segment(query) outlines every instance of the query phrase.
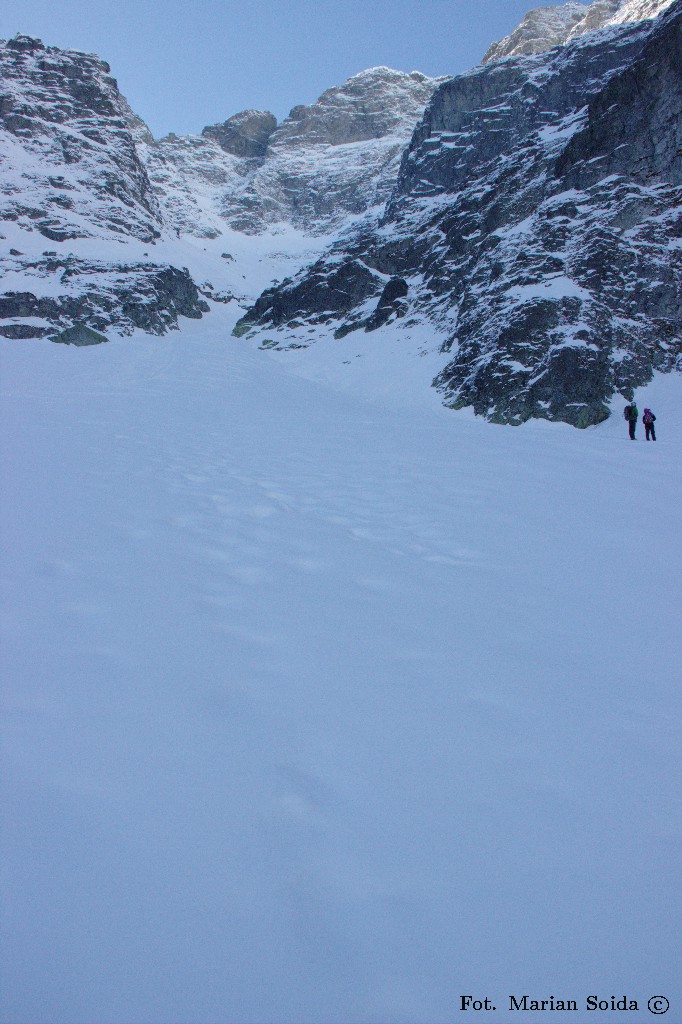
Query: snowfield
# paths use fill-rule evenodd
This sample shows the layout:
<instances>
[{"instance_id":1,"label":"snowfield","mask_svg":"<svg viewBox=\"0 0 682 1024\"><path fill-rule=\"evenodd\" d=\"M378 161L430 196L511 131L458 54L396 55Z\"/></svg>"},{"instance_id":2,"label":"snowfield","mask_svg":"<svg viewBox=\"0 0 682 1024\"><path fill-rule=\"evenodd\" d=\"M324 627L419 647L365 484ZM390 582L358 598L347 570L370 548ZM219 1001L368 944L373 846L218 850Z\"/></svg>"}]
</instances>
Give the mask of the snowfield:
<instances>
[{"instance_id":1,"label":"snowfield","mask_svg":"<svg viewBox=\"0 0 682 1024\"><path fill-rule=\"evenodd\" d=\"M238 312L232 303L164 338L137 336L92 348L2 340L0 351L3 478L2 669L5 684L2 1020L8 1024L420 1024L478 1019L460 1011L461 995L490 996L498 1012L484 1014L487 1024L538 1020L537 1012L509 1012L509 995L578 1000L627 996L639 1002L627 1021L648 1021L647 998L664 993L671 1003L670 1023L682 1020L680 976L679 647L681 378L661 375L636 398L656 411L658 443L629 442L619 400L612 420L586 431L536 421L519 428L499 427L447 409L426 385L446 359L422 328L322 340L305 352L261 351L228 335ZM613 1022L618 1014L595 1011L588 1020Z\"/></svg>"}]
</instances>

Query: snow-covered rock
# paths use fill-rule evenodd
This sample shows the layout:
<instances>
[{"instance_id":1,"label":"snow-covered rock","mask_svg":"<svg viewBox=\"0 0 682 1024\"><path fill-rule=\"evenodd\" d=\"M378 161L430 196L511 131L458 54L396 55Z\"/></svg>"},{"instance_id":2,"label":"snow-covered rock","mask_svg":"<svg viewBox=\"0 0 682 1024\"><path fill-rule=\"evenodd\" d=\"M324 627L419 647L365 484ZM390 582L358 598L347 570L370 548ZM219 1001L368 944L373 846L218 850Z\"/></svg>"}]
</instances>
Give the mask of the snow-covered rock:
<instances>
[{"instance_id":1,"label":"snow-covered rock","mask_svg":"<svg viewBox=\"0 0 682 1024\"><path fill-rule=\"evenodd\" d=\"M235 329L269 347L306 347L325 329L342 338L361 327L370 332L393 320L426 321L443 337L443 367L436 380L448 402L508 423L537 415L583 425L601 419L613 390L625 392L678 360L680 340L680 0L599 0L531 11L513 35L490 48L483 66L457 78L439 81L382 67L370 69L323 93L315 104L295 107L280 126L268 111L245 110L193 136L155 138L121 95L105 61L19 37L1 46L0 153L3 169L2 233L9 254L1 262L0 333L9 338L47 337L80 321L100 333L165 332L182 316L199 317L217 302L252 306Z\"/></svg>"},{"instance_id":2,"label":"snow-covered rock","mask_svg":"<svg viewBox=\"0 0 682 1024\"><path fill-rule=\"evenodd\" d=\"M235 329L240 334L265 331L273 344L306 344L310 324L334 331L339 338L360 327L369 331L396 317L428 318L442 334L452 359L436 379L449 405L472 407L494 421L517 423L535 415L585 426L603 419L613 392L625 393L650 379L653 369L678 366L682 349L682 139L682 4L679 0L655 22L611 27L608 31L583 36L552 52L493 62L439 86L403 160L397 186L384 217L364 226L352 242L342 241L304 273L264 294Z\"/></svg>"},{"instance_id":3,"label":"snow-covered rock","mask_svg":"<svg viewBox=\"0 0 682 1024\"><path fill-rule=\"evenodd\" d=\"M295 107L279 127L268 112L246 111L217 126L205 128L200 136L169 136L140 150L161 205L166 223L179 232L214 238L227 226L246 233L263 233L285 223L313 234L323 234L342 226L350 216L361 214L386 201L394 184L402 153L438 82L416 71L408 74L382 67L370 69L329 90L312 105Z\"/></svg>"},{"instance_id":4,"label":"snow-covered rock","mask_svg":"<svg viewBox=\"0 0 682 1024\"><path fill-rule=\"evenodd\" d=\"M576 37L614 25L655 18L671 5L674 0L596 0L588 6L573 2L557 7L540 7L530 10L519 26L508 36L490 46L483 59L483 64L506 57L543 52L565 44Z\"/></svg>"},{"instance_id":5,"label":"snow-covered rock","mask_svg":"<svg viewBox=\"0 0 682 1024\"><path fill-rule=\"evenodd\" d=\"M253 176L246 189L226 201L225 214L234 228L250 231L263 230L269 225L284 221L311 232L328 231L343 224L349 216L360 214L386 201L392 189L403 151L437 84L436 80L416 72L408 74L379 66L350 78L343 86L328 89L313 105L295 107L271 137L265 161Z\"/></svg>"},{"instance_id":6,"label":"snow-covered rock","mask_svg":"<svg viewBox=\"0 0 682 1024\"><path fill-rule=\"evenodd\" d=\"M255 168L261 161L257 158L244 158L225 150L215 137L205 135L181 136L172 134L156 141L138 147L156 195L165 225L174 233L204 238L218 238L223 232L227 223L222 211L226 198L242 191Z\"/></svg>"},{"instance_id":7,"label":"snow-covered rock","mask_svg":"<svg viewBox=\"0 0 682 1024\"><path fill-rule=\"evenodd\" d=\"M223 123L205 127L201 132L204 137L215 139L224 151L243 158L261 158L265 157L269 140L277 125L277 120L269 111L257 111L249 109L232 116Z\"/></svg>"},{"instance_id":8,"label":"snow-covered rock","mask_svg":"<svg viewBox=\"0 0 682 1024\"><path fill-rule=\"evenodd\" d=\"M160 234L161 220L158 205L128 127L126 111L108 65L97 57L45 47L39 40L19 36L0 46L0 67L2 79L0 109L2 169L2 220L14 220L24 228L37 230L49 240L60 241L94 234L128 235L149 243Z\"/></svg>"},{"instance_id":9,"label":"snow-covered rock","mask_svg":"<svg viewBox=\"0 0 682 1024\"><path fill-rule=\"evenodd\" d=\"M572 35L602 27L617 10L620 0L597 0L587 11L584 4L572 2L558 7L540 7L530 10L516 29L508 36L490 46L483 58L483 64L502 58L542 52L565 44ZM590 28L583 28L588 17L590 21Z\"/></svg>"},{"instance_id":10,"label":"snow-covered rock","mask_svg":"<svg viewBox=\"0 0 682 1024\"><path fill-rule=\"evenodd\" d=\"M621 0L621 5L615 15L610 19L609 24L618 24L656 18L667 9L675 0Z\"/></svg>"},{"instance_id":11,"label":"snow-covered rock","mask_svg":"<svg viewBox=\"0 0 682 1024\"><path fill-rule=\"evenodd\" d=\"M163 225L160 207L136 145L151 134L129 108L105 62L94 56L44 46L40 41L21 35L0 46L0 119L1 217L3 238L15 242L0 262L0 335L12 338L40 337L84 320L98 331L113 327L127 332L137 327L160 334L177 323L177 314L198 317L208 308L186 270L153 261L142 248L150 249L161 235ZM93 257L91 244L107 246L114 258ZM128 243L135 247L135 254L125 250Z\"/></svg>"}]
</instances>

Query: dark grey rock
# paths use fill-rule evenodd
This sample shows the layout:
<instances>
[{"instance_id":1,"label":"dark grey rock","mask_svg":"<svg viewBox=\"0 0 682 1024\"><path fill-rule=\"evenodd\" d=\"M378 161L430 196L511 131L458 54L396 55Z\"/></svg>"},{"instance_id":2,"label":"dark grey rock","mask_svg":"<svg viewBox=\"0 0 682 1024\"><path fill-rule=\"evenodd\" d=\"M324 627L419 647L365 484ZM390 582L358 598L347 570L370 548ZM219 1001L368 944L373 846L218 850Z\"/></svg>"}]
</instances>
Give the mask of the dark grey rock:
<instances>
[{"instance_id":1,"label":"dark grey rock","mask_svg":"<svg viewBox=\"0 0 682 1024\"><path fill-rule=\"evenodd\" d=\"M286 282L265 292L252 308L236 325L233 333L238 337L248 333L257 325L264 324L278 326L295 321L304 306L307 319L315 323L323 323L333 319L374 295L380 294L382 282L380 277L358 261L348 261L339 268L329 269L314 265L301 282Z\"/></svg>"},{"instance_id":2,"label":"dark grey rock","mask_svg":"<svg viewBox=\"0 0 682 1024\"><path fill-rule=\"evenodd\" d=\"M79 324L62 331L57 334L50 337L51 341L68 345L85 346L95 345L108 342L108 339L104 335L94 330L83 324Z\"/></svg>"},{"instance_id":3,"label":"dark grey rock","mask_svg":"<svg viewBox=\"0 0 682 1024\"><path fill-rule=\"evenodd\" d=\"M204 282L199 289L199 293L207 299L216 302L224 304L228 304L233 300L234 296L229 292L215 288L211 282Z\"/></svg>"},{"instance_id":4,"label":"dark grey rock","mask_svg":"<svg viewBox=\"0 0 682 1024\"><path fill-rule=\"evenodd\" d=\"M269 140L277 126L277 120L270 112L264 111L247 110L232 116L223 123L205 127L202 131L202 136L216 140L223 150L238 157L253 159L261 159L265 157Z\"/></svg>"},{"instance_id":5,"label":"dark grey rock","mask_svg":"<svg viewBox=\"0 0 682 1024\"><path fill-rule=\"evenodd\" d=\"M18 34L15 37L6 42L7 48L18 53L34 53L38 51L44 51L46 48L40 39L34 38L26 35Z\"/></svg>"},{"instance_id":6,"label":"dark grey rock","mask_svg":"<svg viewBox=\"0 0 682 1024\"><path fill-rule=\"evenodd\" d=\"M340 339L346 336L353 331L363 328L367 333L375 330L394 319L402 317L407 313L408 305L404 300L409 293L408 285L402 278L393 277L386 284L382 292L376 307L370 315L364 318L351 315L342 326L335 331L335 338Z\"/></svg>"},{"instance_id":7,"label":"dark grey rock","mask_svg":"<svg viewBox=\"0 0 682 1024\"><path fill-rule=\"evenodd\" d=\"M40 319L61 330L83 322L99 332L111 329L122 334L130 334L136 327L158 336L178 327L178 316L197 319L210 309L186 269L150 264L113 264L52 255L33 262L25 260L23 266L26 282L45 273L58 273L63 292L55 296L37 297L32 291L0 293L0 330L3 320ZM35 338L45 333L42 327L32 328ZM4 327L16 335L16 323Z\"/></svg>"},{"instance_id":8,"label":"dark grey rock","mask_svg":"<svg viewBox=\"0 0 682 1024\"><path fill-rule=\"evenodd\" d=\"M682 185L682 122L680 98L682 91L682 20L670 20L670 30L655 34L640 58L611 80L603 91L590 101L586 127L573 136L556 163L556 174L572 187L585 188L610 175L624 175L644 186L658 180L677 185Z\"/></svg>"},{"instance_id":9,"label":"dark grey rock","mask_svg":"<svg viewBox=\"0 0 682 1024\"><path fill-rule=\"evenodd\" d=\"M50 333L50 329L33 325L25 324L0 324L0 336L13 340L22 340L42 338Z\"/></svg>"}]
</instances>

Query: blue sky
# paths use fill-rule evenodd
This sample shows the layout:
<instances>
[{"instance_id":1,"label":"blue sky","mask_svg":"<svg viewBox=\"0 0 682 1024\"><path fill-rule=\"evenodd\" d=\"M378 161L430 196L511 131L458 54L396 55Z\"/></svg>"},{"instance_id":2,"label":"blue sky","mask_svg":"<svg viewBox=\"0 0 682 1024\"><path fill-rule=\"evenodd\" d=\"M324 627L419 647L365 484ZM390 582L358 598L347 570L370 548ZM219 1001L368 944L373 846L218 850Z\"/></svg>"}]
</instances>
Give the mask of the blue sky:
<instances>
[{"instance_id":1,"label":"blue sky","mask_svg":"<svg viewBox=\"0 0 682 1024\"><path fill-rule=\"evenodd\" d=\"M419 70L431 75L456 74L478 64L489 43L511 31L537 0L330 0L241 0L14 0L4 0L0 8L0 37L7 38L19 32L38 36L47 44L97 53L109 62L120 88L138 114L147 121L155 135L196 132L245 108L269 109L281 120L295 104L313 102L324 90L369 67L384 64L404 71ZM558 5L558 0L542 0L544 5Z\"/></svg>"}]
</instances>

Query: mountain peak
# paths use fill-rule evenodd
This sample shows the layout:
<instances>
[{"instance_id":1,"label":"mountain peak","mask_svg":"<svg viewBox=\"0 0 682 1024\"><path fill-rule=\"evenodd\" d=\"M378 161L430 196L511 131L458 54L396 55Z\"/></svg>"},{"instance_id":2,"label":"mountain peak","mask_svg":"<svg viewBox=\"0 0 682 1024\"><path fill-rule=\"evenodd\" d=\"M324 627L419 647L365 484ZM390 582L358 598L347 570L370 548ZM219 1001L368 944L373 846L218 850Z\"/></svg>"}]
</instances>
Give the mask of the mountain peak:
<instances>
[{"instance_id":1,"label":"mountain peak","mask_svg":"<svg viewBox=\"0 0 682 1024\"><path fill-rule=\"evenodd\" d=\"M382 66L367 69L350 77L343 84L326 90L314 104L295 106L272 138L273 145L304 137L308 143L338 145L382 138L393 133L404 133L406 124L413 128L439 81L417 72L406 73Z\"/></svg>"},{"instance_id":2,"label":"mountain peak","mask_svg":"<svg viewBox=\"0 0 682 1024\"><path fill-rule=\"evenodd\" d=\"M576 37L611 26L651 19L656 17L670 6L673 0L595 0L588 7L581 3L570 2L558 7L537 7L528 12L518 27L508 36L490 46L483 59L484 64L506 57L543 52L565 44Z\"/></svg>"},{"instance_id":3,"label":"mountain peak","mask_svg":"<svg viewBox=\"0 0 682 1024\"><path fill-rule=\"evenodd\" d=\"M18 34L4 44L11 50L22 52L33 52L47 49L40 39L22 34Z\"/></svg>"}]
</instances>

